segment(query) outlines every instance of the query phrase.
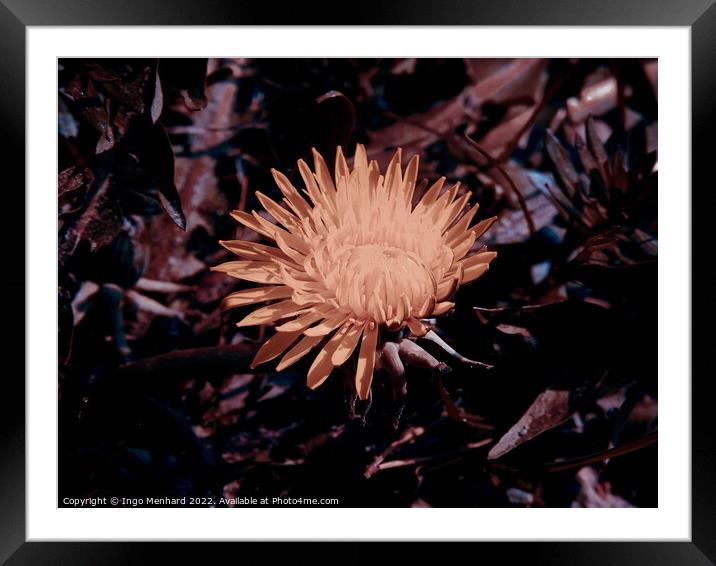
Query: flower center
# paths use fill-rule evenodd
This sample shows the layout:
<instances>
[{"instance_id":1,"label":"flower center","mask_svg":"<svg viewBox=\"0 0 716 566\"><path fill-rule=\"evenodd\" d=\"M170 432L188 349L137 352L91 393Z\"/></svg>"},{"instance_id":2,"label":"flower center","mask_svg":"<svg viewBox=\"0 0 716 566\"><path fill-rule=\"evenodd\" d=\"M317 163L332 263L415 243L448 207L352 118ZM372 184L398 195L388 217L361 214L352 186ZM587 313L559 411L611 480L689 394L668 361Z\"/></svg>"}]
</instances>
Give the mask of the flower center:
<instances>
[{"instance_id":1,"label":"flower center","mask_svg":"<svg viewBox=\"0 0 716 566\"><path fill-rule=\"evenodd\" d=\"M408 317L419 312L426 301L435 296L437 285L431 271L416 253L386 244L367 243L363 244L344 244L334 248L325 245L316 250L312 258L327 288L333 291L339 305L353 312L358 319L371 319L379 323L385 323L392 328L399 328Z\"/></svg>"}]
</instances>

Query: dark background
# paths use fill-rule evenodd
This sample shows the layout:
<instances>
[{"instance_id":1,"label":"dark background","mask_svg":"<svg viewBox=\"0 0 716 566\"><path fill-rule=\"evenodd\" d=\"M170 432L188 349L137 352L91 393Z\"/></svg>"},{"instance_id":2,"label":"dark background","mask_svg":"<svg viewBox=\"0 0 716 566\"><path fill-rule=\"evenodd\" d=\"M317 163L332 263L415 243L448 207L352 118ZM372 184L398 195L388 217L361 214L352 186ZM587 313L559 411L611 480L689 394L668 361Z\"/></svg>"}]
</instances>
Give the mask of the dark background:
<instances>
[{"instance_id":1,"label":"dark background","mask_svg":"<svg viewBox=\"0 0 716 566\"><path fill-rule=\"evenodd\" d=\"M60 497L256 496L337 497L343 506L656 506L656 117L656 62L632 60L369 60L115 60L60 60L59 110ZM466 356L495 365L488 371L452 364L454 372L442 377L414 368L409 370L407 407L396 431L382 376L376 375L374 404L363 420L349 420L340 378L333 377L314 393L304 388L305 362L277 375L269 364L249 372L248 364L265 331L233 327L243 312L220 314L219 302L238 282L207 269L226 258L216 241L236 237L230 209L258 207L253 190L277 194L268 170L275 166L294 178L295 162L316 147L329 159L339 143L351 155L358 141L384 166L396 146L422 155L421 177L460 180L474 191L481 218L499 215L485 242L499 254L487 275L458 292L455 312L438 320L439 333ZM509 434L522 414L533 419L528 435ZM502 457L489 460L487 453L504 434Z\"/></svg>"}]
</instances>

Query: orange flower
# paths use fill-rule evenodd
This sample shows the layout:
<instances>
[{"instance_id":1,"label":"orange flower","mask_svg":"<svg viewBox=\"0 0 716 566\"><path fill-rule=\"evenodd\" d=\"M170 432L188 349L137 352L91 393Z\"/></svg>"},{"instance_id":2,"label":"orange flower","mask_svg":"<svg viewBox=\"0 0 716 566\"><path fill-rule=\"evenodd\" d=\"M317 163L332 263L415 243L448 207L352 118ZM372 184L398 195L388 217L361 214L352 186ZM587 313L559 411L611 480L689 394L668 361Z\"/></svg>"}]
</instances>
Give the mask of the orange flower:
<instances>
[{"instance_id":1,"label":"orange flower","mask_svg":"<svg viewBox=\"0 0 716 566\"><path fill-rule=\"evenodd\" d=\"M337 151L335 173L333 177L321 155L314 150L314 173L302 159L298 163L310 204L282 173L272 169L273 176L284 197L282 206L257 191L258 200L275 221L271 222L255 212L233 211L232 217L276 245L265 245L242 240L224 241L220 244L241 258L212 268L264 286L232 293L224 300L224 309L274 300L278 301L253 311L237 324L242 326L276 323L276 333L260 347L251 367L281 356L278 371L290 366L314 348L322 345L308 372L307 383L312 389L324 383L334 367L344 364L358 347L356 389L361 400L368 398L381 328L394 331L406 328L415 336L425 335L428 329L420 319L442 315L455 306L450 300L459 285L473 281L486 272L496 252L483 251L467 256L474 244L494 222L494 217L470 226L478 207L466 208L470 193L459 194L459 183L441 192L445 178L438 179L413 206L419 159L414 155L403 172L401 165L402 152L398 148L383 177L375 160L369 163L364 146L358 144L351 171L339 147Z\"/></svg>"}]
</instances>

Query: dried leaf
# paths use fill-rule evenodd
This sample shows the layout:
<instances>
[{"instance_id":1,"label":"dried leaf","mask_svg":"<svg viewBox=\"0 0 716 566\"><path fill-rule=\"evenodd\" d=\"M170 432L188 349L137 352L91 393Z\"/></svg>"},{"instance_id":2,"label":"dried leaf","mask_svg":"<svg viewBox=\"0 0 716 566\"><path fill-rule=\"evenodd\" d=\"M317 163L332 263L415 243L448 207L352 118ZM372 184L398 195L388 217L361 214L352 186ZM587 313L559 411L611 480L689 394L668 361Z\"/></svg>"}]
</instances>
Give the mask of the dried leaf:
<instances>
[{"instance_id":1,"label":"dried leaf","mask_svg":"<svg viewBox=\"0 0 716 566\"><path fill-rule=\"evenodd\" d=\"M622 497L612 494L610 485L599 482L599 477L597 472L593 467L586 466L577 471L576 478L580 486L580 491L571 507L588 508L630 508L634 506Z\"/></svg>"},{"instance_id":2,"label":"dried leaf","mask_svg":"<svg viewBox=\"0 0 716 566\"><path fill-rule=\"evenodd\" d=\"M112 193L111 177L107 177L92 198L87 207L68 235L67 239L72 242L73 250L82 241L87 241L92 252L112 242L122 229L123 215L116 198Z\"/></svg>"},{"instance_id":3,"label":"dried leaf","mask_svg":"<svg viewBox=\"0 0 716 566\"><path fill-rule=\"evenodd\" d=\"M77 74L66 84L59 91L76 104L72 105L82 118L87 123L100 133L96 146L95 152L98 154L114 147L115 139L110 118L110 99L103 101L99 96L92 80L85 78L84 80Z\"/></svg>"},{"instance_id":4,"label":"dried leaf","mask_svg":"<svg viewBox=\"0 0 716 566\"><path fill-rule=\"evenodd\" d=\"M568 114L571 121L576 124L582 122L590 116L600 116L617 107L618 98L618 85L615 77L611 77L585 87L581 92L579 98L573 97L568 99L566 105Z\"/></svg>"},{"instance_id":5,"label":"dried leaf","mask_svg":"<svg viewBox=\"0 0 716 566\"><path fill-rule=\"evenodd\" d=\"M561 424L571 415L574 410L570 403L570 392L562 390L547 390L540 393L520 419L508 431L488 453L488 459L493 460L501 457L523 443L546 431L551 429Z\"/></svg>"},{"instance_id":6,"label":"dried leaf","mask_svg":"<svg viewBox=\"0 0 716 566\"><path fill-rule=\"evenodd\" d=\"M191 111L198 111L206 108L208 101L205 90L208 59L203 58L177 59L168 58L160 60L160 73L165 83L178 90L182 97L185 107Z\"/></svg>"},{"instance_id":7,"label":"dried leaf","mask_svg":"<svg viewBox=\"0 0 716 566\"><path fill-rule=\"evenodd\" d=\"M88 310L94 302L100 287L98 284L90 281L85 281L82 285L73 299L71 305L73 316L73 322L74 326L79 325Z\"/></svg>"},{"instance_id":8,"label":"dried leaf","mask_svg":"<svg viewBox=\"0 0 716 566\"><path fill-rule=\"evenodd\" d=\"M101 89L105 91L114 99L134 112L139 113L144 112L145 105L144 100L144 93L151 74L150 67L141 63L145 60L138 60L137 67L115 63L113 59L100 62L87 64L87 74Z\"/></svg>"},{"instance_id":9,"label":"dried leaf","mask_svg":"<svg viewBox=\"0 0 716 566\"><path fill-rule=\"evenodd\" d=\"M505 334L512 335L517 335L521 336L525 338L531 338L532 336L530 332L525 328L513 325L502 323L504 324L497 324L495 327L497 330Z\"/></svg>"},{"instance_id":10,"label":"dried leaf","mask_svg":"<svg viewBox=\"0 0 716 566\"><path fill-rule=\"evenodd\" d=\"M58 202L61 207L76 199L81 197L94 180L94 176L90 169L81 169L77 167L71 167L62 171L58 175Z\"/></svg>"},{"instance_id":11,"label":"dried leaf","mask_svg":"<svg viewBox=\"0 0 716 566\"><path fill-rule=\"evenodd\" d=\"M353 104L345 95L337 91L328 91L316 99L317 106L315 112L316 117L315 132L315 143L318 149L323 151L324 155L333 155L335 147L339 146L346 147L348 143L355 124L356 116Z\"/></svg>"},{"instance_id":12,"label":"dried leaf","mask_svg":"<svg viewBox=\"0 0 716 566\"><path fill-rule=\"evenodd\" d=\"M76 138L79 133L79 125L69 110L66 103L60 97L58 100L58 130L61 136L68 138Z\"/></svg>"},{"instance_id":13,"label":"dried leaf","mask_svg":"<svg viewBox=\"0 0 716 566\"><path fill-rule=\"evenodd\" d=\"M159 281L145 278L141 278L135 283L135 288L147 292L151 292L169 294L191 291L193 287L168 281Z\"/></svg>"},{"instance_id":14,"label":"dried leaf","mask_svg":"<svg viewBox=\"0 0 716 566\"><path fill-rule=\"evenodd\" d=\"M157 301L134 290L128 290L126 293L127 298L134 303L137 307L139 309L154 315L162 316L184 318L184 313L166 306Z\"/></svg>"},{"instance_id":15,"label":"dried leaf","mask_svg":"<svg viewBox=\"0 0 716 566\"><path fill-rule=\"evenodd\" d=\"M610 178L610 172L608 169L608 156L600 137L597 131L594 119L591 115L586 122L587 141L590 152L594 157L599 168L603 178L608 179Z\"/></svg>"},{"instance_id":16,"label":"dried leaf","mask_svg":"<svg viewBox=\"0 0 716 566\"><path fill-rule=\"evenodd\" d=\"M566 189L567 195L570 200L574 198L579 184L579 177L571 162L567 153L557 138L552 133L548 131L545 137L545 147L553 163L562 182L560 186Z\"/></svg>"},{"instance_id":17,"label":"dried leaf","mask_svg":"<svg viewBox=\"0 0 716 566\"><path fill-rule=\"evenodd\" d=\"M539 435L560 425L570 417L603 381L604 376L597 381L585 380L570 390L556 389L548 389L539 394L519 420L504 434L488 454L488 459L493 460L503 456L515 448Z\"/></svg>"},{"instance_id":18,"label":"dried leaf","mask_svg":"<svg viewBox=\"0 0 716 566\"><path fill-rule=\"evenodd\" d=\"M163 108L163 94L160 76L159 77L158 69L155 68L154 73L154 91L150 111L151 118L153 123L156 123L161 115Z\"/></svg>"},{"instance_id":19,"label":"dried leaf","mask_svg":"<svg viewBox=\"0 0 716 566\"><path fill-rule=\"evenodd\" d=\"M186 219L183 212L180 198L174 181L175 167L174 153L167 133L160 121L153 124L145 117L137 116L132 122L132 146L139 160L140 165L159 192L160 202L175 224L182 230L186 230Z\"/></svg>"}]
</instances>

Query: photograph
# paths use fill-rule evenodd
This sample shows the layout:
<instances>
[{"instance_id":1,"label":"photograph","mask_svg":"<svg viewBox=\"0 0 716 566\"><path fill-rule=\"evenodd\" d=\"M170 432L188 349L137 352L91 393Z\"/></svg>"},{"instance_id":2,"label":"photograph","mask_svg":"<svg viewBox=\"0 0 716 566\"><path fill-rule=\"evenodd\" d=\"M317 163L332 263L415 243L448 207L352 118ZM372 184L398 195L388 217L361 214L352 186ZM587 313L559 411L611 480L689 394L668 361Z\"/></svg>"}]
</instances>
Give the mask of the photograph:
<instances>
[{"instance_id":1,"label":"photograph","mask_svg":"<svg viewBox=\"0 0 716 566\"><path fill-rule=\"evenodd\" d=\"M62 508L658 508L658 72L658 58L86 58L57 58L57 507Z\"/></svg>"}]
</instances>

